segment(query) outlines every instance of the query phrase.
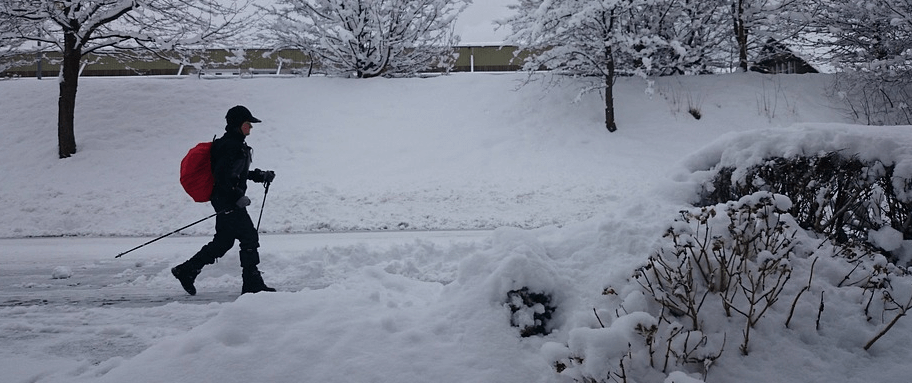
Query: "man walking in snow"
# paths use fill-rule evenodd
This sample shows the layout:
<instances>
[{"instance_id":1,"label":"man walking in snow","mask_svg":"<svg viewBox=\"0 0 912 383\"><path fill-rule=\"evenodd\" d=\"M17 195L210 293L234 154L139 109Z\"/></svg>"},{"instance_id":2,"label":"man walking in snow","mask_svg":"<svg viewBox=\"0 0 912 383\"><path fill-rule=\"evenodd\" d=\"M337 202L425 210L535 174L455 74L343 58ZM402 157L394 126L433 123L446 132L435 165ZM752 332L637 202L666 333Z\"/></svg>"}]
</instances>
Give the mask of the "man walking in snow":
<instances>
[{"instance_id":1,"label":"man walking in snow","mask_svg":"<svg viewBox=\"0 0 912 383\"><path fill-rule=\"evenodd\" d=\"M194 282L204 266L215 262L233 247L235 240L239 241L243 283L242 293L253 293L276 290L265 285L257 266L259 262L258 247L258 233L246 209L252 203L246 195L247 180L262 183L271 183L275 175L273 171L249 170L252 159L252 149L246 144L245 139L251 132L252 124L261 122L246 107L238 105L229 109L226 115L226 131L224 135L213 142L211 149L212 170L215 182L211 197L211 203L216 212L222 212L216 216L216 232L213 239L188 260L172 269L172 273L180 282L183 288L192 296L196 293Z\"/></svg>"}]
</instances>

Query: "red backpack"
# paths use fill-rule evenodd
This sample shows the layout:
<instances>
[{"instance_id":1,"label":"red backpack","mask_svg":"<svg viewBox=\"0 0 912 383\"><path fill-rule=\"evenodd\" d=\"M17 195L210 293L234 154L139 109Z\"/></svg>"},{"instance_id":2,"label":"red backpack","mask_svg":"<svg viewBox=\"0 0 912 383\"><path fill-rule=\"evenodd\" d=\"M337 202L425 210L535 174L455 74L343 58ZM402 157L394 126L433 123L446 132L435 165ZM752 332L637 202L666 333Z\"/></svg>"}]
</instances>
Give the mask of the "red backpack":
<instances>
[{"instance_id":1,"label":"red backpack","mask_svg":"<svg viewBox=\"0 0 912 383\"><path fill-rule=\"evenodd\" d=\"M209 202L214 185L214 178L211 167L211 150L212 142L202 142L190 149L181 162L180 177L180 182L184 189L192 198L196 202Z\"/></svg>"}]
</instances>

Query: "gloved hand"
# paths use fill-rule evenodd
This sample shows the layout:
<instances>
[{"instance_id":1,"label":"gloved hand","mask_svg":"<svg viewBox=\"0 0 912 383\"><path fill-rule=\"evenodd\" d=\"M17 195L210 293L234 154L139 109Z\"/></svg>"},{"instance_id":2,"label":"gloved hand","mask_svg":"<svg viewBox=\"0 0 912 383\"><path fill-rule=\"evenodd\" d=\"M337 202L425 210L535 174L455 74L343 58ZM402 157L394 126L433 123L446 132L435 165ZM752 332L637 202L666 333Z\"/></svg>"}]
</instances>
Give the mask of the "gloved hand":
<instances>
[{"instance_id":1,"label":"gloved hand","mask_svg":"<svg viewBox=\"0 0 912 383\"><path fill-rule=\"evenodd\" d=\"M260 169L257 168L248 172L247 179L258 183L263 183L265 179L265 172Z\"/></svg>"},{"instance_id":2,"label":"gloved hand","mask_svg":"<svg viewBox=\"0 0 912 383\"><path fill-rule=\"evenodd\" d=\"M251 200L246 196L243 196L237 200L236 205L239 207L243 208L248 206L251 204Z\"/></svg>"},{"instance_id":3,"label":"gloved hand","mask_svg":"<svg viewBox=\"0 0 912 383\"><path fill-rule=\"evenodd\" d=\"M248 172L248 179L254 182L259 183L267 183L272 182L275 176L274 172L270 170L268 171L264 171L258 168Z\"/></svg>"}]
</instances>

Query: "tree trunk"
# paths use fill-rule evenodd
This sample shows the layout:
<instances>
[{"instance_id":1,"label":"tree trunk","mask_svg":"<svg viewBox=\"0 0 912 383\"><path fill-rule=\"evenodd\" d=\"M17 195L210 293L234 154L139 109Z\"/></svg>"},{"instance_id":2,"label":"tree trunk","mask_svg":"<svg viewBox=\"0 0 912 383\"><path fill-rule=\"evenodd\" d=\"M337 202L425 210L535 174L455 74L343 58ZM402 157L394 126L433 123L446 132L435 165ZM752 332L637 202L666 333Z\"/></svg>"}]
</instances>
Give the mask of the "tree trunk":
<instances>
[{"instance_id":1,"label":"tree trunk","mask_svg":"<svg viewBox=\"0 0 912 383\"><path fill-rule=\"evenodd\" d=\"M607 73L605 77L605 121L606 127L609 132L615 132L617 129L615 118L613 87L615 75L615 64L613 60L613 54L610 46L607 50L606 56Z\"/></svg>"},{"instance_id":2,"label":"tree trunk","mask_svg":"<svg viewBox=\"0 0 912 383\"><path fill-rule=\"evenodd\" d=\"M76 153L76 147L74 129L75 104L81 57L81 52L76 46L76 36L71 33L65 33L64 48L59 84L58 115L58 136L59 158L67 158Z\"/></svg>"},{"instance_id":3,"label":"tree trunk","mask_svg":"<svg viewBox=\"0 0 912 383\"><path fill-rule=\"evenodd\" d=\"M732 4L733 12L733 23L736 40L739 52L739 66L743 72L748 72L748 64L747 53L748 49L747 44L747 30L745 26L743 0L738 0Z\"/></svg>"}]
</instances>

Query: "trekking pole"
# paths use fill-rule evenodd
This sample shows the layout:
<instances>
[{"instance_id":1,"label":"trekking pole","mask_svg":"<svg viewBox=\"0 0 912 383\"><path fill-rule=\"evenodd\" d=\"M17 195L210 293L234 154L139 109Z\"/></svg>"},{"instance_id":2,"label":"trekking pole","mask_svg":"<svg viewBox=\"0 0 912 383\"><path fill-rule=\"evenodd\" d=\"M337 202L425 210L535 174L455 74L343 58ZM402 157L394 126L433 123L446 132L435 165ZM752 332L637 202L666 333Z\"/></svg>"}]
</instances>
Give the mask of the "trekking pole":
<instances>
[{"instance_id":1,"label":"trekking pole","mask_svg":"<svg viewBox=\"0 0 912 383\"><path fill-rule=\"evenodd\" d=\"M115 256L115 258L119 258L124 255L145 246L185 229L204 221L224 212L230 211L230 209L224 211L218 212L196 221L192 223L175 230L169 233L165 234L133 248L129 250L123 252Z\"/></svg>"},{"instance_id":2,"label":"trekking pole","mask_svg":"<svg viewBox=\"0 0 912 383\"><path fill-rule=\"evenodd\" d=\"M259 228L262 217L263 211L265 205L266 199L271 182L265 182L264 185L265 188L263 200L256 228L256 231L259 232Z\"/></svg>"}]
</instances>

